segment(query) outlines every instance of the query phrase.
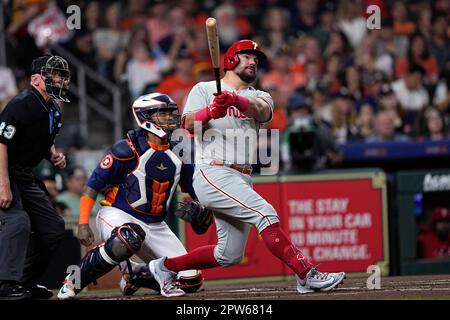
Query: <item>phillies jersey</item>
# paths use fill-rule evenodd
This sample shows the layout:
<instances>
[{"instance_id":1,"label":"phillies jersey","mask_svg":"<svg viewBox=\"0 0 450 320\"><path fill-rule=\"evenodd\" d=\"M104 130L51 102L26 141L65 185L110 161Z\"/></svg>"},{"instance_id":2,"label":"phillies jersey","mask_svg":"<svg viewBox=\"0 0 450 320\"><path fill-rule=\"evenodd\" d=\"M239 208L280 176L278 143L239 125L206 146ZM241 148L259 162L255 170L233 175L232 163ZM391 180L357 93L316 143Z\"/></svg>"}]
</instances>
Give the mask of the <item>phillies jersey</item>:
<instances>
[{"instance_id":1,"label":"phillies jersey","mask_svg":"<svg viewBox=\"0 0 450 320\"><path fill-rule=\"evenodd\" d=\"M257 134L262 124L253 118L249 118L235 107L231 106L227 111L227 116L217 119L211 119L204 127L204 131L201 136L196 135L195 139L196 157L196 163L202 164L208 164L213 160L219 160L237 164L252 164L256 163L256 158ZM197 111L211 104L216 96L212 95L217 92L216 81L210 81L208 82L200 82L193 87L187 98L183 112L183 116L190 112ZM266 92L257 90L252 87L237 91L221 80L221 85L222 89L247 97L263 99L270 107L273 115L273 98ZM267 122L271 121L272 115L271 115Z\"/></svg>"},{"instance_id":2,"label":"phillies jersey","mask_svg":"<svg viewBox=\"0 0 450 320\"><path fill-rule=\"evenodd\" d=\"M87 185L98 192L105 191L114 186L118 187L117 192L111 202L112 206L122 210L142 221L148 223L164 221L173 195L178 184L195 199L195 194L192 188L192 179L193 167L183 163L170 149L168 144L162 146L149 144L142 129L128 131L128 139L119 140L107 153L88 179Z\"/></svg>"}]
</instances>

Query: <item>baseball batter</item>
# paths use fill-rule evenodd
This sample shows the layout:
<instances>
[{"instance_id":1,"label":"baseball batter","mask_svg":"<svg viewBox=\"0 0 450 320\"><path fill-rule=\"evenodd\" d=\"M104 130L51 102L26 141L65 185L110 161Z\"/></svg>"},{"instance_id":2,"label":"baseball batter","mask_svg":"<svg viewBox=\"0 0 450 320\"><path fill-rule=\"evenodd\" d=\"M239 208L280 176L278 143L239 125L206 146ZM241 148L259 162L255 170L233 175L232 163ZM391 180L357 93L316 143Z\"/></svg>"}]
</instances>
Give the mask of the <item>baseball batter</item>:
<instances>
[{"instance_id":1,"label":"baseball batter","mask_svg":"<svg viewBox=\"0 0 450 320\"><path fill-rule=\"evenodd\" d=\"M222 93L217 95L215 82L201 82L194 86L187 99L183 113L182 126L191 132L195 132L196 154L196 168L193 178L193 187L201 203L213 211L217 228L218 244L200 247L182 256L170 258L162 258L149 262L150 270L161 287L161 294L168 296L165 291L176 278L177 272L189 269L202 269L220 266L230 266L240 263L243 257L250 226L255 225L268 249L295 272L297 280L297 289L300 293L331 290L341 283L345 277L345 273L320 273L291 242L281 229L277 213L269 203L253 190L250 176L254 150L236 142L236 130L242 134L250 130L257 131L259 127L271 120L273 111L273 100L268 93L255 89L249 85L256 79L258 64L267 57L252 40L242 40L234 43L226 52L224 62L225 76L221 79ZM203 128L203 134L194 129L199 126Z\"/></svg>"}]
</instances>

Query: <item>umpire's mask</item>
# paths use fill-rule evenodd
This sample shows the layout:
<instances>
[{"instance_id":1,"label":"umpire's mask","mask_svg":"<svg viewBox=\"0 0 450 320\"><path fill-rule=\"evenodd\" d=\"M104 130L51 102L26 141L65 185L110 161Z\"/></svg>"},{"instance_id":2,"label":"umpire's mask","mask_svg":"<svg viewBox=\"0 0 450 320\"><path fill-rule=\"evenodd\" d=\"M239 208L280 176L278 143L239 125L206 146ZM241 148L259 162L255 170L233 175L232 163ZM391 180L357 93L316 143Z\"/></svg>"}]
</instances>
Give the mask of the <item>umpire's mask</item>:
<instances>
[{"instance_id":1,"label":"umpire's mask","mask_svg":"<svg viewBox=\"0 0 450 320\"><path fill-rule=\"evenodd\" d=\"M41 64L40 68L36 71L44 77L45 87L46 85L46 91L49 96L54 99L60 100L64 102L70 102L67 98L67 92L69 88L70 78L70 72L68 64L66 60L59 56L47 56L48 58L45 62L45 64Z\"/></svg>"}]
</instances>

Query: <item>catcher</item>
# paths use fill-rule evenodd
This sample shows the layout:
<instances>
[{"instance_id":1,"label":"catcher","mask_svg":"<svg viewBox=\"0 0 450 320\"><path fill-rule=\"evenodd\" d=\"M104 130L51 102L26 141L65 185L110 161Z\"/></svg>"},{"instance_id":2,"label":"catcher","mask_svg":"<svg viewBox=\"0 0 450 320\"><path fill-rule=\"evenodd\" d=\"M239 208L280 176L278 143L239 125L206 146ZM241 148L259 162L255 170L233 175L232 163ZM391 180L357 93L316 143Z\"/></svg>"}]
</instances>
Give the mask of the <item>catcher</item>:
<instances>
[{"instance_id":1,"label":"catcher","mask_svg":"<svg viewBox=\"0 0 450 320\"><path fill-rule=\"evenodd\" d=\"M157 92L139 97L132 106L133 115L140 129L128 131L127 139L120 140L113 145L90 176L80 201L80 214L78 232L78 237L84 246L90 246L95 240L89 224L89 217L99 192L109 190L96 217L96 221L103 243L89 251L79 264L79 279L72 273L67 276L58 294L58 299L67 299L75 297L82 289L111 270L118 264L123 275L119 285L124 295L133 294L140 287L147 287L159 291L159 286L148 271L148 264L151 260L166 256L175 256L186 253L186 249L164 221L173 195L178 184L195 199L195 194L191 185L193 168L183 163L170 149L168 139L171 133L178 125L178 106L169 96ZM212 215L195 200L180 209L177 215L190 221L195 231L201 233L205 232L210 224ZM188 270L179 274L178 282L171 287L171 293L175 296L198 290L202 286L203 278L198 270ZM135 253L144 263L139 264L129 260Z\"/></svg>"}]
</instances>

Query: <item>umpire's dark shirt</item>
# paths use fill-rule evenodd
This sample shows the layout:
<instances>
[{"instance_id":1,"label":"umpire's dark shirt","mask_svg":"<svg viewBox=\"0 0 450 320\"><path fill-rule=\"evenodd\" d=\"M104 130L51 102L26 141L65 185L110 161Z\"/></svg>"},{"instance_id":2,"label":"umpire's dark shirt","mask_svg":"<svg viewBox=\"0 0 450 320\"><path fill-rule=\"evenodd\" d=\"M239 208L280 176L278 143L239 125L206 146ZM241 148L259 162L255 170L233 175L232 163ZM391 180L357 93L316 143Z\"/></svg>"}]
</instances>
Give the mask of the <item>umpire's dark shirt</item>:
<instances>
[{"instance_id":1,"label":"umpire's dark shirt","mask_svg":"<svg viewBox=\"0 0 450 320\"><path fill-rule=\"evenodd\" d=\"M55 137L61 126L61 112L56 103L50 99L47 103L37 90L32 87L21 92L10 101L0 115L0 142L8 146L8 164L10 171L23 170L28 170L33 168L40 163L42 159L49 158L50 153L50 149L54 142Z\"/></svg>"}]
</instances>

